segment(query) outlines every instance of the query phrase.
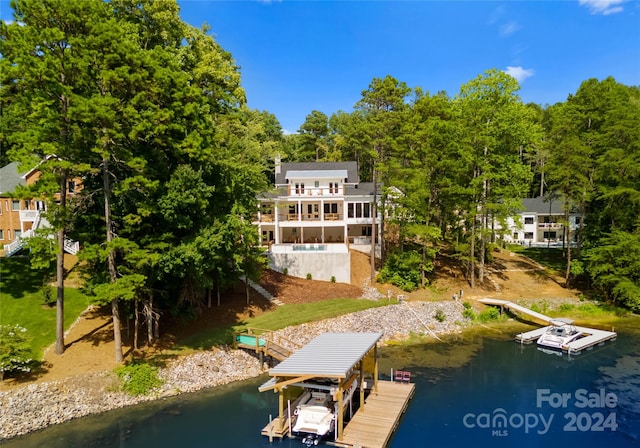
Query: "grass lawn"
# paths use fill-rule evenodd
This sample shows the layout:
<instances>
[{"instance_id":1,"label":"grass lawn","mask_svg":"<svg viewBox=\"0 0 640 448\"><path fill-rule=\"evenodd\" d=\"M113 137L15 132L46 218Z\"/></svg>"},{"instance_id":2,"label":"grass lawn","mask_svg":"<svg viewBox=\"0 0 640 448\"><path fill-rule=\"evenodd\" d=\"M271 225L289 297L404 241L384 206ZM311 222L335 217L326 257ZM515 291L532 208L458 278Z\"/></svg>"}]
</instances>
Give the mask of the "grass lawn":
<instances>
[{"instance_id":1,"label":"grass lawn","mask_svg":"<svg viewBox=\"0 0 640 448\"><path fill-rule=\"evenodd\" d=\"M214 345L229 344L233 343L233 333L243 331L250 327L268 330L276 330L290 326L334 317L370 308L388 305L388 301L384 299L378 301L347 299L335 299L312 303L281 306L270 312L246 320L238 324L217 328L213 328L209 330L179 341L176 347L179 350L194 350L207 349Z\"/></svg>"},{"instance_id":2,"label":"grass lawn","mask_svg":"<svg viewBox=\"0 0 640 448\"><path fill-rule=\"evenodd\" d=\"M45 278L51 278L51 272L32 270L27 257L16 257L14 258L0 258L0 325L18 324L26 328L28 337L31 341L32 352L35 358L40 359L45 348L55 342L56 314L56 309L55 305L51 307L44 305L44 298L40 290ZM66 329L75 321L78 316L89 304L88 298L75 288L65 288L65 312L64 320Z\"/></svg>"}]
</instances>

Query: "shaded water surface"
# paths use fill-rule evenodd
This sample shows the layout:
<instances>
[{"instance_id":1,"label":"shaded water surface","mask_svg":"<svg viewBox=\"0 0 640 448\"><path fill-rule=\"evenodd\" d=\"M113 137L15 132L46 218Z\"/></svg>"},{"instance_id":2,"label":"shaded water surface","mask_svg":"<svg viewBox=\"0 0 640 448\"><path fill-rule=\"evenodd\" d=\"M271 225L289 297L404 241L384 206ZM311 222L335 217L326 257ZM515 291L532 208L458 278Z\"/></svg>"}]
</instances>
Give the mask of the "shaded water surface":
<instances>
[{"instance_id":1,"label":"shaded water surface","mask_svg":"<svg viewBox=\"0 0 640 448\"><path fill-rule=\"evenodd\" d=\"M521 346L513 341L513 335L524 328L504 326L453 337L444 342L381 349L381 372L388 377L392 368L410 370L416 385L416 393L391 443L394 448L433 446L459 447L478 446L507 447L535 447L547 445L591 447L615 446L619 448L640 447L640 322L637 318L619 329L618 340L571 358L541 352L534 346ZM256 389L267 377L76 420L4 443L7 448L30 447L115 447L130 448L155 447L301 447L300 441L287 439L275 441L271 444L259 433L271 414L277 413L277 395L271 392L259 393Z\"/></svg>"}]
</instances>

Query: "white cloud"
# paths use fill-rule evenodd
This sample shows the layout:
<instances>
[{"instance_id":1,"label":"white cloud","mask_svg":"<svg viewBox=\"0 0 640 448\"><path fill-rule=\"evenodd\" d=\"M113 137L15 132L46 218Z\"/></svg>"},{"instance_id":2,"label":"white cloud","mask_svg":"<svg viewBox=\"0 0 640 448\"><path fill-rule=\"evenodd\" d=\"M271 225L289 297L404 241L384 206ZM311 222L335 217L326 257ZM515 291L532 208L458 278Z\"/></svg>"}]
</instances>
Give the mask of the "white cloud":
<instances>
[{"instance_id":1,"label":"white cloud","mask_svg":"<svg viewBox=\"0 0 640 448\"><path fill-rule=\"evenodd\" d=\"M507 23L500 26L500 35L504 37L509 36L520 30L520 26L517 22L513 21L511 21Z\"/></svg>"},{"instance_id":2,"label":"white cloud","mask_svg":"<svg viewBox=\"0 0 640 448\"><path fill-rule=\"evenodd\" d=\"M626 0L579 0L580 6L586 6L590 10L591 14L597 14L608 15L618 13L623 11L622 3L626 2Z\"/></svg>"},{"instance_id":3,"label":"white cloud","mask_svg":"<svg viewBox=\"0 0 640 448\"><path fill-rule=\"evenodd\" d=\"M532 69L525 69L520 66L514 67L509 65L506 70L504 70L505 73L513 77L520 83L526 79L534 75L535 71Z\"/></svg>"},{"instance_id":4,"label":"white cloud","mask_svg":"<svg viewBox=\"0 0 640 448\"><path fill-rule=\"evenodd\" d=\"M490 15L487 22L488 25L492 25L496 24L505 13L505 7L503 6L499 6L493 10Z\"/></svg>"}]
</instances>

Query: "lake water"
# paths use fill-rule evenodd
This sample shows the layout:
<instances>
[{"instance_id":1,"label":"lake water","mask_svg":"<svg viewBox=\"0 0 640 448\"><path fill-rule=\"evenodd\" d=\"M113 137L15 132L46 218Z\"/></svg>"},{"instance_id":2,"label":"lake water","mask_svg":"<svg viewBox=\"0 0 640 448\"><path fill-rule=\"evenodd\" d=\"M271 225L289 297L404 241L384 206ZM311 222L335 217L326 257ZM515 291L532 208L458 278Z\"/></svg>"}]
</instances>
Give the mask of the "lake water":
<instances>
[{"instance_id":1,"label":"lake water","mask_svg":"<svg viewBox=\"0 0 640 448\"><path fill-rule=\"evenodd\" d=\"M381 373L389 375L391 368L410 370L416 385L416 393L390 445L395 448L432 446L461 447L537 447L541 446L612 447L640 447L640 321L636 318L618 328L618 340L571 358L541 352L533 345L521 346L513 341L513 336L527 327L517 324L504 324L494 328L452 337L444 342L384 348L381 352ZM271 414L277 414L277 395L272 392L258 393L257 388L267 377L257 379L76 420L3 443L7 448L30 447L108 447L131 448L154 447L302 447L300 441L293 439L276 440L271 444L259 433Z\"/></svg>"}]
</instances>

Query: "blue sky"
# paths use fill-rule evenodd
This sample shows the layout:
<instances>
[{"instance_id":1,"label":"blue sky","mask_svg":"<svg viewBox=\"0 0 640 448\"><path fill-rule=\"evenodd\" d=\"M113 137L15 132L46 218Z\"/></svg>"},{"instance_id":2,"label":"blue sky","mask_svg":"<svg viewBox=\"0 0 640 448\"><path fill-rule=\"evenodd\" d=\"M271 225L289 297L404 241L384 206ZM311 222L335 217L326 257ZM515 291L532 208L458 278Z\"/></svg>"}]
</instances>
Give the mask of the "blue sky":
<instances>
[{"instance_id":1,"label":"blue sky","mask_svg":"<svg viewBox=\"0 0 640 448\"><path fill-rule=\"evenodd\" d=\"M419 87L432 93L445 90L450 96L457 94L461 86L491 68L505 70L520 80L522 101L545 105L565 100L585 79L612 76L620 83L640 86L640 1L610 0L512 1L235 1L179 0L182 18L195 27L207 23L220 45L232 54L241 69L242 80L250 107L274 113L287 132L295 132L312 110L320 110L328 115L339 110L350 111L374 77L390 75L412 87ZM11 18L7 2L1 0L2 19Z\"/></svg>"}]
</instances>

